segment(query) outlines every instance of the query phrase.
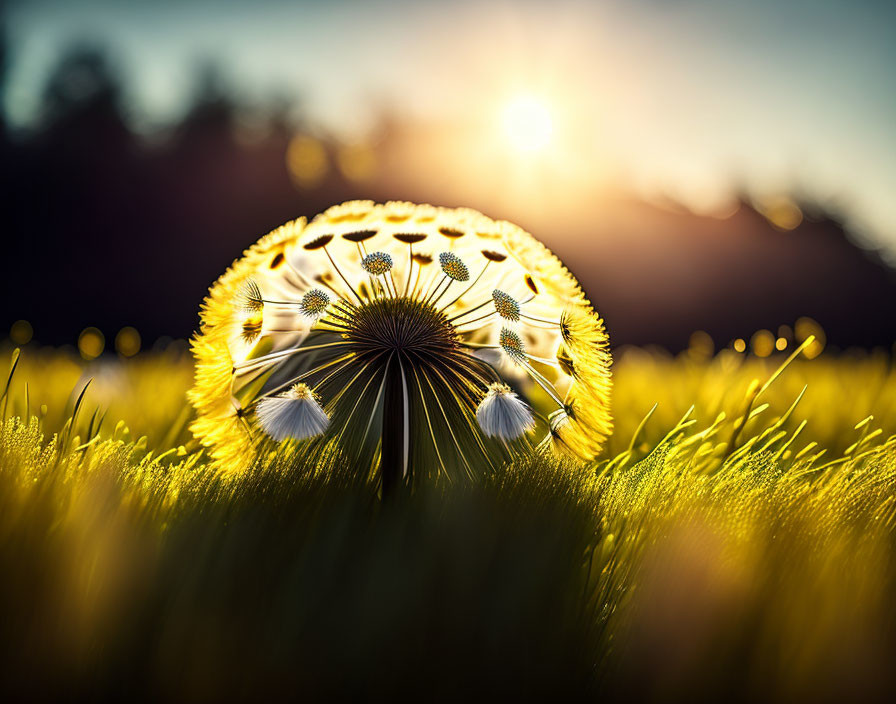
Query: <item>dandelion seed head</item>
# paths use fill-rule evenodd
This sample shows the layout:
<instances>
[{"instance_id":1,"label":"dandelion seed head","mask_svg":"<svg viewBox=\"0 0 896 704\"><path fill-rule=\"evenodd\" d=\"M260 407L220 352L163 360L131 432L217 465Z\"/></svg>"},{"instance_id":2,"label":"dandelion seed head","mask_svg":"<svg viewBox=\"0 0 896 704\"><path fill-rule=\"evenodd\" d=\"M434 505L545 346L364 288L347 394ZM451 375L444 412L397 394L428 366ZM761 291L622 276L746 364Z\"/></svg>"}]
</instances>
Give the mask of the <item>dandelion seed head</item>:
<instances>
[{"instance_id":1,"label":"dandelion seed head","mask_svg":"<svg viewBox=\"0 0 896 704\"><path fill-rule=\"evenodd\" d=\"M325 292L320 289L312 289L303 295L300 304L300 309L303 315L307 317L317 317L323 314L330 302L330 298Z\"/></svg>"},{"instance_id":2,"label":"dandelion seed head","mask_svg":"<svg viewBox=\"0 0 896 704\"><path fill-rule=\"evenodd\" d=\"M470 276L469 270L462 260L457 255L452 252L443 252L438 256L443 273L453 280L460 282L464 282L469 280Z\"/></svg>"},{"instance_id":3,"label":"dandelion seed head","mask_svg":"<svg viewBox=\"0 0 896 704\"><path fill-rule=\"evenodd\" d=\"M520 313L521 309L519 303L512 297L506 293L498 289L493 289L492 296L495 308L499 315L506 320L516 322L520 321Z\"/></svg>"},{"instance_id":4,"label":"dandelion seed head","mask_svg":"<svg viewBox=\"0 0 896 704\"><path fill-rule=\"evenodd\" d=\"M391 256L384 252L378 251L366 255L362 260L361 265L364 270L368 273L375 276L386 274L393 268L393 260Z\"/></svg>"},{"instance_id":5,"label":"dandelion seed head","mask_svg":"<svg viewBox=\"0 0 896 704\"><path fill-rule=\"evenodd\" d=\"M192 429L222 471L241 472L250 463L247 452L274 453L274 443L286 438L303 439L313 448L337 448L358 466L378 469L386 492L386 469L395 467L402 482L439 474L471 476L501 469L510 451L504 442L534 430L556 436L555 449L588 461L596 455L611 429L609 409L610 358L604 325L567 269L546 247L520 228L467 209L449 209L406 203L380 205L358 200L330 209L310 221L298 219L261 238L212 288L201 313L202 327L193 342L197 377L189 398L197 410ZM530 390L563 415L550 422L531 413ZM371 285L370 277L388 275L388 286ZM439 254L434 242L451 249ZM237 417L233 408L248 409Z\"/></svg>"}]
</instances>

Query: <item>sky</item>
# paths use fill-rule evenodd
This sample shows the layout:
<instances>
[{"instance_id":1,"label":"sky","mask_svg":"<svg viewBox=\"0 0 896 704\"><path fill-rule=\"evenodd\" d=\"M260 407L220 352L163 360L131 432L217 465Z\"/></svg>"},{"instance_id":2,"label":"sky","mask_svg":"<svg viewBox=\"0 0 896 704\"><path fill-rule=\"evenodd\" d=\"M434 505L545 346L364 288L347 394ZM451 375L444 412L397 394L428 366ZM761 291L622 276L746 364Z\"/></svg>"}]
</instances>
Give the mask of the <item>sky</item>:
<instances>
[{"instance_id":1,"label":"sky","mask_svg":"<svg viewBox=\"0 0 896 704\"><path fill-rule=\"evenodd\" d=\"M11 57L4 109L14 125L27 126L35 117L43 81L62 49L77 41L94 41L109 49L127 80L129 108L138 124L151 127L179 117L192 93L197 66L210 60L221 68L230 87L247 101L262 101L276 95L300 99L313 123L338 134L357 135L369 130L381 108L478 134L470 149L497 139L509 105L533 104L548 114L550 138L544 147L557 170L592 188L625 188L644 197L669 196L699 212L723 213L739 188L760 195L794 194L835 205L856 236L896 253L896 49L896 5L878 0L646 0L525 2L402 0L249 3L104 0L22 0L6 4Z\"/></svg>"}]
</instances>

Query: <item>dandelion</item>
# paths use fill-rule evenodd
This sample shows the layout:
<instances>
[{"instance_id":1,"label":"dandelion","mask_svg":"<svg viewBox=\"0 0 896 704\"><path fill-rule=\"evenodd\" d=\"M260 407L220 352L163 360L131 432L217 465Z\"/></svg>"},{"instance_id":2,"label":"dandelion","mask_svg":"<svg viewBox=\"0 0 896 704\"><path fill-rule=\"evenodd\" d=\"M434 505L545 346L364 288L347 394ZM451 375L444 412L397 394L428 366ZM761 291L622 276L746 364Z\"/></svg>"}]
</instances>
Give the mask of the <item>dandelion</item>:
<instances>
[{"instance_id":1,"label":"dandelion","mask_svg":"<svg viewBox=\"0 0 896 704\"><path fill-rule=\"evenodd\" d=\"M477 421L483 432L488 437L495 437L505 440L513 440L534 429L534 421L531 409L506 384L495 382L490 385L486 396L479 405L476 412Z\"/></svg>"},{"instance_id":2,"label":"dandelion","mask_svg":"<svg viewBox=\"0 0 896 704\"><path fill-rule=\"evenodd\" d=\"M541 445L588 461L596 456L609 432L610 356L605 328L572 275L554 255L530 235L508 222L496 222L470 209L453 210L422 205L357 201L332 208L310 222L295 220L264 237L213 286L203 307L201 331L193 341L197 377L189 396L198 413L192 429L223 471L236 472L251 462L247 447L261 451L286 437L305 440L307 448L334 447L380 478L384 495L433 474L468 477L499 468L513 449L510 440L527 445L530 432L545 438Z\"/></svg>"},{"instance_id":3,"label":"dandelion","mask_svg":"<svg viewBox=\"0 0 896 704\"><path fill-rule=\"evenodd\" d=\"M264 432L276 441L283 441L289 439L304 440L321 435L326 429L329 423L329 418L316 399L307 385L303 383L297 383L285 393L274 396L262 398L257 404L256 413L258 421Z\"/></svg>"}]
</instances>

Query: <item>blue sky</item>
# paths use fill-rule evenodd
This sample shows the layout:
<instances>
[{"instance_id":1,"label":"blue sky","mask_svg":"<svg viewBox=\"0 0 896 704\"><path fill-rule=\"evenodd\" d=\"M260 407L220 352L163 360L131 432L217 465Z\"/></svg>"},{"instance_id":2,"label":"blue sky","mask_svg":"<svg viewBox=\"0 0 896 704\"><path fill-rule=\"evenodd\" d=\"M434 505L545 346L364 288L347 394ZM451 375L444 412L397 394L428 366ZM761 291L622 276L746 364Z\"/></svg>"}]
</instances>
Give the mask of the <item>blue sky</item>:
<instances>
[{"instance_id":1,"label":"blue sky","mask_svg":"<svg viewBox=\"0 0 896 704\"><path fill-rule=\"evenodd\" d=\"M130 108L143 124L157 124L178 116L191 92L197 65L208 58L221 66L232 87L251 101L275 94L301 97L315 122L347 135L365 129L383 104L425 119L485 126L502 102L521 92L542 96L556 116L557 152L567 131L570 158L589 164L580 175L599 184L622 185L643 194L664 193L711 211L743 183L756 192L796 191L841 204L855 232L896 250L896 53L896 10L891 3L868 0L740 0L637 0L609 2L454 2L418 1L217 3L29 0L10 4L7 11L12 54L5 108L12 121L27 125L39 103L40 87L60 48L78 40L95 40L110 49L128 80Z\"/></svg>"}]
</instances>

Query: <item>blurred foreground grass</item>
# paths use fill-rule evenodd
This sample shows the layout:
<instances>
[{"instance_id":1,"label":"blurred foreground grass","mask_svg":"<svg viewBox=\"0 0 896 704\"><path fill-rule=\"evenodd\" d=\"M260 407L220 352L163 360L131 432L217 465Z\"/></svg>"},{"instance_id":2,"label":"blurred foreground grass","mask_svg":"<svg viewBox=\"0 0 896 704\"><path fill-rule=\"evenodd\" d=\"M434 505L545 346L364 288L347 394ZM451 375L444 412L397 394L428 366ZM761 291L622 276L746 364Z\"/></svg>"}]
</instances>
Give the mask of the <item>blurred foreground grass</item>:
<instances>
[{"instance_id":1,"label":"blurred foreground grass","mask_svg":"<svg viewBox=\"0 0 896 704\"><path fill-rule=\"evenodd\" d=\"M310 457L300 464L254 467L236 484L224 484L207 472L186 428L190 415L183 398L192 370L185 347L174 345L164 351L84 363L59 350L25 348L4 398L0 460L0 690L32 696L159 697L183 699L262 698L283 693L311 700L342 697L446 699L464 693L526 699L591 692L625 699L882 700L896 693L896 623L894 546L896 506L896 375L888 355L873 353L798 359L764 389L783 357L759 359L726 350L713 357L626 350L615 366L615 433L603 459L585 470L531 455L481 484L428 486L414 500L383 508L372 485L339 456Z\"/></svg>"}]
</instances>

